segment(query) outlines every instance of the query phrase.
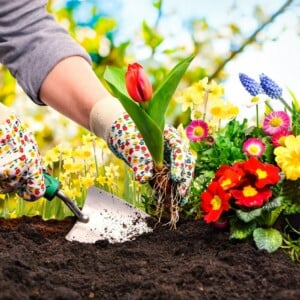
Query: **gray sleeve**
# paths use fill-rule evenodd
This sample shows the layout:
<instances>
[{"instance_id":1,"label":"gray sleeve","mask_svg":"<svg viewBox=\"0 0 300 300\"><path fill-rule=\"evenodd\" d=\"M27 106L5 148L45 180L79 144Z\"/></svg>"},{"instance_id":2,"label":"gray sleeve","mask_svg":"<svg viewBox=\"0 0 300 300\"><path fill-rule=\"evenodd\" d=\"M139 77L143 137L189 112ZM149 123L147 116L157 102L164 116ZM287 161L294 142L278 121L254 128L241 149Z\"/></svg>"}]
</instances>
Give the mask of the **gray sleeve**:
<instances>
[{"instance_id":1,"label":"gray sleeve","mask_svg":"<svg viewBox=\"0 0 300 300\"><path fill-rule=\"evenodd\" d=\"M59 26L53 17L46 10L46 0L0 0L0 62L8 68L28 96L36 103L40 105L44 105L39 98L39 90L44 79L57 63L63 59L72 56L81 56L90 62L90 58L84 49L72 39L66 30Z\"/></svg>"}]
</instances>

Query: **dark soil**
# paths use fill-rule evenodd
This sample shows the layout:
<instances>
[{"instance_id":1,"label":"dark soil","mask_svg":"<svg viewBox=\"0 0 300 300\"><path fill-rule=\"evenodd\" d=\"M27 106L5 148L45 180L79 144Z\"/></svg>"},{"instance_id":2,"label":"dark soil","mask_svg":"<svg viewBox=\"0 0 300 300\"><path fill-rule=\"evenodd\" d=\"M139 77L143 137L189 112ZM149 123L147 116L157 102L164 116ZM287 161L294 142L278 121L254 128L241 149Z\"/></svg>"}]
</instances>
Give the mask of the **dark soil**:
<instances>
[{"instance_id":1,"label":"dark soil","mask_svg":"<svg viewBox=\"0 0 300 300\"><path fill-rule=\"evenodd\" d=\"M292 262L285 252L280 250L272 254L259 251L250 243L233 243L228 240L228 233L215 230L199 221L182 222L175 231L164 226L157 229L154 233L142 236L134 241L121 244L110 244L103 242L92 244L82 244L66 241L64 237L75 221L72 217L62 221L43 221L39 217L10 220L0 220L0 299L43 299L47 300L60 299L190 299L300 299L300 266Z\"/></svg>"}]
</instances>

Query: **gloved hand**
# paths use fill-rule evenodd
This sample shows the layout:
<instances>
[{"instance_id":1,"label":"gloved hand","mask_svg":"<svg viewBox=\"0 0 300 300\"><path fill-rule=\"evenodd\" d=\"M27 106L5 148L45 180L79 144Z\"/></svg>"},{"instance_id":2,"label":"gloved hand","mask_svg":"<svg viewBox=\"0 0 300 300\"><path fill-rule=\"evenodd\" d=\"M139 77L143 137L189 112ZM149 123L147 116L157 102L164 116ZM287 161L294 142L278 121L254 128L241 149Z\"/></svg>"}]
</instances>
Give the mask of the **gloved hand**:
<instances>
[{"instance_id":1,"label":"gloved hand","mask_svg":"<svg viewBox=\"0 0 300 300\"><path fill-rule=\"evenodd\" d=\"M137 129L137 127L127 113L125 113L115 121L111 129L108 139L108 144L113 153L118 157L125 161L132 169L135 174L135 178L142 183L149 181L152 177L154 172L153 167L153 161L141 135ZM195 163L195 158L189 151L187 146L182 140L176 130L176 129L170 126L166 126L164 131L165 151L165 160L170 162L171 170L171 176L172 180L178 183L178 191L181 197L185 198L192 181Z\"/></svg>"},{"instance_id":2,"label":"gloved hand","mask_svg":"<svg viewBox=\"0 0 300 300\"><path fill-rule=\"evenodd\" d=\"M25 127L17 117L5 107L1 104L0 109L1 114L0 117L0 192L5 193L16 191L20 197L26 200L33 201L43 196L45 191L45 185L44 181L40 155L32 133L27 131Z\"/></svg>"}]
</instances>

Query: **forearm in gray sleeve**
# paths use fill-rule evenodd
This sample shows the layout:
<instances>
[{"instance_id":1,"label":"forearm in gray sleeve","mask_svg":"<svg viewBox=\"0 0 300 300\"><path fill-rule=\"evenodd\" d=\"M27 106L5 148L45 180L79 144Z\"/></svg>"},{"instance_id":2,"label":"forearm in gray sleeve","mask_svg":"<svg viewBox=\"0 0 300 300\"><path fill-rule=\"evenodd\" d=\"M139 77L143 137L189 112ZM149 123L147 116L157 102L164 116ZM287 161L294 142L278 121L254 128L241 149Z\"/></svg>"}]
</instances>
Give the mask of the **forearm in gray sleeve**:
<instances>
[{"instance_id":1,"label":"forearm in gray sleeve","mask_svg":"<svg viewBox=\"0 0 300 300\"><path fill-rule=\"evenodd\" d=\"M72 39L66 30L59 26L53 17L46 10L46 0L0 0L0 63L4 64L15 78L28 96L36 103L40 105L44 105L39 98L39 90L45 78L57 63L65 58L72 56L81 56L90 62L90 58L84 49Z\"/></svg>"}]
</instances>

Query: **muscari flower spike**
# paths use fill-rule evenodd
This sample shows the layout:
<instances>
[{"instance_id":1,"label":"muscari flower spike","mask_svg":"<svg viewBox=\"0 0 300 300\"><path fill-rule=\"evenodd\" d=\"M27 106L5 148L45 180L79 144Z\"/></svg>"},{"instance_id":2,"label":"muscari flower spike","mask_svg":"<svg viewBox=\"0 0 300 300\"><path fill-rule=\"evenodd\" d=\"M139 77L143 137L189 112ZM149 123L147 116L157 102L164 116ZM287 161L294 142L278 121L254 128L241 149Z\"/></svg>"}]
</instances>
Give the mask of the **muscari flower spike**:
<instances>
[{"instance_id":1,"label":"muscari flower spike","mask_svg":"<svg viewBox=\"0 0 300 300\"><path fill-rule=\"evenodd\" d=\"M259 95L260 94L265 94L265 92L260 84L250 77L243 73L240 73L239 76L240 81L244 87L249 93L250 95L255 96Z\"/></svg>"},{"instance_id":2,"label":"muscari flower spike","mask_svg":"<svg viewBox=\"0 0 300 300\"><path fill-rule=\"evenodd\" d=\"M260 79L260 84L265 93L271 98L274 99L278 99L282 97L282 88L270 78L264 74L263 73L259 75Z\"/></svg>"}]
</instances>

